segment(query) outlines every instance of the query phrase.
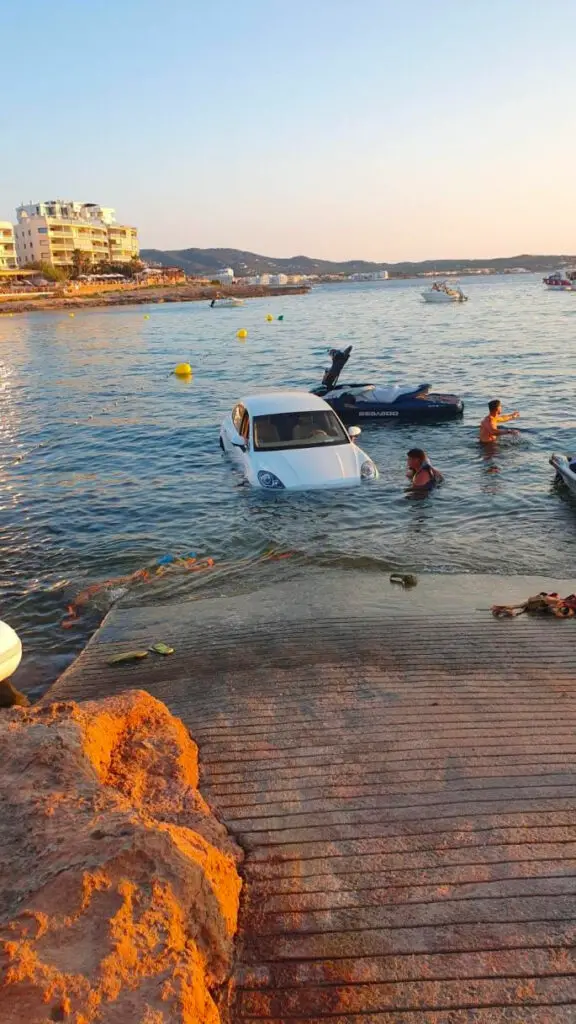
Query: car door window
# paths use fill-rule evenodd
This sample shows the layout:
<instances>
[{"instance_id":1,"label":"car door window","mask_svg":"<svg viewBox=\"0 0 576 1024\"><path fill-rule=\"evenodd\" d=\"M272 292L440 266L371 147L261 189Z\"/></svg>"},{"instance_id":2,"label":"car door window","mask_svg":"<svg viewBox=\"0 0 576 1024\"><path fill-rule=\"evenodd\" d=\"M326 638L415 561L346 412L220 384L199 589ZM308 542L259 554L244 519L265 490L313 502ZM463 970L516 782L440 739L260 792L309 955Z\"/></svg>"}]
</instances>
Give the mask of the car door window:
<instances>
[{"instance_id":1,"label":"car door window","mask_svg":"<svg viewBox=\"0 0 576 1024\"><path fill-rule=\"evenodd\" d=\"M249 441L250 421L248 412L245 410L241 421L239 433L247 445Z\"/></svg>"},{"instance_id":2,"label":"car door window","mask_svg":"<svg viewBox=\"0 0 576 1024\"><path fill-rule=\"evenodd\" d=\"M239 403L235 407L232 412L232 421L236 431L240 434L241 429L241 425L243 417L246 411L243 405Z\"/></svg>"}]
</instances>

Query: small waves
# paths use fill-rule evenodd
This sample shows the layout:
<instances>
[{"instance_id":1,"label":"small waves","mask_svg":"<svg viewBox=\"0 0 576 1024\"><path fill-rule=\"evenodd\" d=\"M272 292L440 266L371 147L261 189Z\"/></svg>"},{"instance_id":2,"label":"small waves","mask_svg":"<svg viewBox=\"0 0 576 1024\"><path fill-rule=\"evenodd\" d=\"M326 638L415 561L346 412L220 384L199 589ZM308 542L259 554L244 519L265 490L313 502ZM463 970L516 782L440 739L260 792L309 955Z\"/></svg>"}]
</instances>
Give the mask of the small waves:
<instances>
[{"instance_id":1,"label":"small waves","mask_svg":"<svg viewBox=\"0 0 576 1024\"><path fill-rule=\"evenodd\" d=\"M420 282L320 287L309 295L250 301L244 309L212 311L203 304L153 306L146 321L142 307L86 311L72 320L59 313L2 319L0 406L0 534L2 615L22 634L26 653L19 684L33 690L49 682L82 646L112 602L150 603L250 593L277 580L320 573L328 566L386 574L392 571L571 574L576 554L576 500L554 488L548 457L552 451L576 451L572 364L574 298L545 293L536 277L466 280L470 301L462 309L425 306L419 298ZM268 386L310 387L319 382L330 346L354 344L346 378L405 384L432 383L437 390L460 393L466 404L465 422L426 427L365 427L360 443L380 466L380 481L352 491L269 496L244 488L217 448L218 424L242 393ZM216 560L211 572L173 574L146 585L105 589L69 631L60 629L67 602L84 589L152 565L165 554L191 551ZM486 452L477 444L477 425L492 396L521 411L522 439ZM422 502L405 499L405 453L411 446L423 446L446 477L446 486ZM170 373L183 358L192 363L194 378L184 384ZM245 345L235 339L239 325L249 330ZM266 313L283 314L283 322L266 323Z\"/></svg>"}]
</instances>

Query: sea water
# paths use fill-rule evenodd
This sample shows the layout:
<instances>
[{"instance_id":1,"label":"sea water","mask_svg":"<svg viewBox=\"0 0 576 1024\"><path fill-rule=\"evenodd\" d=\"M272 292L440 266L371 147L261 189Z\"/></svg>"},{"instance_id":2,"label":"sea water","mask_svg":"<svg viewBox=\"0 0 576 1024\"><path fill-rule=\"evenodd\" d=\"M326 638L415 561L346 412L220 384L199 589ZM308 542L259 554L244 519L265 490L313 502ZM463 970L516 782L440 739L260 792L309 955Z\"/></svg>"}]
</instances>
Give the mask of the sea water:
<instances>
[{"instance_id":1,"label":"sea water","mask_svg":"<svg viewBox=\"0 0 576 1024\"><path fill-rule=\"evenodd\" d=\"M419 296L426 284L417 281L325 285L301 295L252 300L240 309L210 309L207 302L81 310L72 319L66 311L0 317L0 494L1 616L21 634L26 654L15 682L34 693L56 676L82 646L114 597L145 601L185 600L201 593L253 590L291 573L319 572L324 565L363 566L366 572L529 573L570 576L576 555L576 500L554 488L550 453L576 451L573 357L576 343L576 293L549 293L534 275L461 279L470 301L463 305L426 305ZM246 487L218 449L218 425L237 399L258 387L312 387L320 382L329 347L355 346L342 380L418 385L427 381L438 391L458 393L465 401L464 420L437 426L365 425L359 443L380 467L380 480L349 491L270 495ZM85 587L134 572L166 554L191 552L217 560L213 573L168 575L127 593L121 582L88 602L85 615L68 631L60 628L67 604ZM488 454L478 444L478 424L493 397L521 413L521 438ZM422 446L446 478L444 486L422 502L406 499L405 456L411 446ZM193 365L191 381L177 379L170 371L182 360ZM249 331L244 343L235 337L239 327Z\"/></svg>"}]
</instances>

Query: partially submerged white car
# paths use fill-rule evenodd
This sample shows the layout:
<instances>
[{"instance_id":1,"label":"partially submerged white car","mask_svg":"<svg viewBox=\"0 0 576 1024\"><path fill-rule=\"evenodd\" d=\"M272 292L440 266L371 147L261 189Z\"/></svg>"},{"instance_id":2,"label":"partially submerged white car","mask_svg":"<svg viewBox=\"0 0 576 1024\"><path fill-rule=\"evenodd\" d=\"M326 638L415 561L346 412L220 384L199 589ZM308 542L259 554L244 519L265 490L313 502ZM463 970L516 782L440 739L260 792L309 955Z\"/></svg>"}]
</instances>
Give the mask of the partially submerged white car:
<instances>
[{"instance_id":1,"label":"partially submerged white car","mask_svg":"<svg viewBox=\"0 0 576 1024\"><path fill-rule=\"evenodd\" d=\"M358 427L346 429L337 415L322 398L302 391L290 390L275 390L252 395L241 400L223 422L220 433L220 448L233 457L250 485L267 490L332 488L359 485L363 480L375 480L379 475L375 464L355 443L354 439L361 433Z\"/></svg>"}]
</instances>

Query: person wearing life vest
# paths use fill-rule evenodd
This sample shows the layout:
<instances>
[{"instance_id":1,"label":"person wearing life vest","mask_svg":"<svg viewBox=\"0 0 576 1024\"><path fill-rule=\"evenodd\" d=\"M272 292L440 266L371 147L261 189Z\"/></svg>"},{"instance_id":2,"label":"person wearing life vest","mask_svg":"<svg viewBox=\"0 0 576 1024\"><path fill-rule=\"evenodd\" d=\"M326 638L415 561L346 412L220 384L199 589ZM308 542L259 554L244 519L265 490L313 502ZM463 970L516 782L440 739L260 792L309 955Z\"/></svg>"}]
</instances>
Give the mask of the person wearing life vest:
<instances>
[{"instance_id":1,"label":"person wearing life vest","mask_svg":"<svg viewBox=\"0 0 576 1024\"><path fill-rule=\"evenodd\" d=\"M442 474L435 468L431 464L424 450L417 448L413 448L408 451L407 456L407 471L406 475L410 481L410 486L412 490L419 491L431 490L440 484L444 479Z\"/></svg>"},{"instance_id":2,"label":"person wearing life vest","mask_svg":"<svg viewBox=\"0 0 576 1024\"><path fill-rule=\"evenodd\" d=\"M516 411L506 415L502 414L502 405L500 400L493 400L488 403L489 413L482 421L480 425L480 430L479 439L481 443L490 443L494 442L502 435L510 435L517 436L518 432L507 428L501 429L498 424L519 418L520 412Z\"/></svg>"}]
</instances>

